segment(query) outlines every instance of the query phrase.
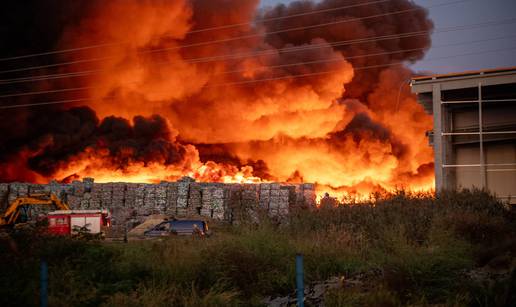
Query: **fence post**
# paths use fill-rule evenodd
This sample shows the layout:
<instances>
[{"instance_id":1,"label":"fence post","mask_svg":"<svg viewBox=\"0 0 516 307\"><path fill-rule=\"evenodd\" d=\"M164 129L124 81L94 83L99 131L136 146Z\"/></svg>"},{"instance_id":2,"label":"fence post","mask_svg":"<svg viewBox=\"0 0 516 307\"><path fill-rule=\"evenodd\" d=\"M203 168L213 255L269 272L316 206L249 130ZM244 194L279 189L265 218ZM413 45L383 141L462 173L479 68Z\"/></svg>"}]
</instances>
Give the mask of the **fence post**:
<instances>
[{"instance_id":1,"label":"fence post","mask_svg":"<svg viewBox=\"0 0 516 307\"><path fill-rule=\"evenodd\" d=\"M303 255L301 254L297 254L296 257L296 276L297 298L297 306L300 307L304 307L304 282L303 261Z\"/></svg>"},{"instance_id":2,"label":"fence post","mask_svg":"<svg viewBox=\"0 0 516 307\"><path fill-rule=\"evenodd\" d=\"M41 259L40 264L40 306L43 307L47 307L48 305L48 267L47 262L43 259Z\"/></svg>"}]
</instances>

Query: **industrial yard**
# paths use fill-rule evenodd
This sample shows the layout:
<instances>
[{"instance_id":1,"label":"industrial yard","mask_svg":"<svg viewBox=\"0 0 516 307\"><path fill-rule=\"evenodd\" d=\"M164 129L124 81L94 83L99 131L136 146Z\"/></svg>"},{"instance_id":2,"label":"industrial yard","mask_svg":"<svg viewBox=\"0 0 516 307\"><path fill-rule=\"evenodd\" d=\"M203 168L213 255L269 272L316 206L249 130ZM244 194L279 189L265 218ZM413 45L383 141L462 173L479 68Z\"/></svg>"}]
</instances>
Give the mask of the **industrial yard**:
<instances>
[{"instance_id":1,"label":"industrial yard","mask_svg":"<svg viewBox=\"0 0 516 307\"><path fill-rule=\"evenodd\" d=\"M399 306L422 307L516 307L516 0L213 0L3 0L0 12L0 291L0 306L81 307L108 306L191 307L246 306L283 307L390 307Z\"/></svg>"}]
</instances>

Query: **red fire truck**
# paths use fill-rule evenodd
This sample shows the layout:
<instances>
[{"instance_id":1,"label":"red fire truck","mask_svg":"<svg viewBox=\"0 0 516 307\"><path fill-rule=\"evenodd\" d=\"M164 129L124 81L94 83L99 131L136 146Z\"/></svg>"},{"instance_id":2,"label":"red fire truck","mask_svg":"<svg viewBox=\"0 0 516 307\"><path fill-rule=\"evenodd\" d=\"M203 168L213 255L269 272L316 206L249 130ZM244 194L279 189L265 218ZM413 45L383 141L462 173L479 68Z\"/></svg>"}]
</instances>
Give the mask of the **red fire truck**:
<instances>
[{"instance_id":1,"label":"red fire truck","mask_svg":"<svg viewBox=\"0 0 516 307\"><path fill-rule=\"evenodd\" d=\"M105 233L106 229L111 226L111 213L106 209L102 209L100 210L60 210L49 212L47 216L48 222L48 232L57 235L75 235L82 231L84 231L90 234L101 234Z\"/></svg>"}]
</instances>

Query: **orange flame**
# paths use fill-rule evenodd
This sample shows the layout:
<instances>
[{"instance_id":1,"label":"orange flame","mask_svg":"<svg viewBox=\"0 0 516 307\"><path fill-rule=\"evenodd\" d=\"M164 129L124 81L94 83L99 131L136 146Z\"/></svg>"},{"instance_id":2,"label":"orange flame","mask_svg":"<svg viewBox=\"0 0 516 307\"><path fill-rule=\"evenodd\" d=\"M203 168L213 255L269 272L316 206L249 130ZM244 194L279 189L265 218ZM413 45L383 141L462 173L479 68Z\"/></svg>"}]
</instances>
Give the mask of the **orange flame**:
<instances>
[{"instance_id":1,"label":"orange flame","mask_svg":"<svg viewBox=\"0 0 516 307\"><path fill-rule=\"evenodd\" d=\"M114 163L109 150L90 147L63 162L55 173L47 177L68 178L94 177L96 181L156 182L190 176L200 181L237 182L300 181L317 183L319 195L329 192L340 197L363 196L375 191L390 191L402 187L411 190L431 190L433 186L433 155L425 137L425 131L431 128L431 120L406 87L399 87L412 73L399 65L382 69L372 77L355 69L355 64L345 59L351 55L384 51L392 45L373 43L341 49L332 46L330 38L345 40L356 34L369 34L378 23L361 21L326 29L324 33L299 31L276 37L264 34L274 25L252 23L259 1L178 0L174 1L110 1L94 7L77 26L66 31L62 40L64 47L89 45L99 42L125 42L77 52L66 59L107 58L99 61L73 64L72 71L91 70L98 72L80 80L88 89L89 105L102 119L112 115L128 118L158 114L167 119L169 130L178 132L180 142L173 136L164 141L180 145L184 150L181 161L173 163L132 159L130 153L123 165ZM201 150L196 144L223 146L223 154L239 163L213 161L202 158L211 149ZM265 162L267 176L260 175L248 160ZM316 5L306 2L291 9L314 9ZM362 94L347 93L355 87L368 87ZM305 48L297 52L285 52L281 49L295 46ZM296 41L301 33L313 39L300 43ZM362 58L362 64L377 64L378 58L369 60ZM339 20L343 15L324 17L330 20ZM198 31L209 27L219 27L212 31ZM390 27L384 26L380 31L391 31ZM330 1L323 1L320 6L328 5ZM225 28L229 23L239 26ZM335 5L346 1L331 1ZM218 40L224 43L205 43ZM399 22L390 18L386 22ZM290 22L306 20L299 18Z\"/></svg>"}]
</instances>

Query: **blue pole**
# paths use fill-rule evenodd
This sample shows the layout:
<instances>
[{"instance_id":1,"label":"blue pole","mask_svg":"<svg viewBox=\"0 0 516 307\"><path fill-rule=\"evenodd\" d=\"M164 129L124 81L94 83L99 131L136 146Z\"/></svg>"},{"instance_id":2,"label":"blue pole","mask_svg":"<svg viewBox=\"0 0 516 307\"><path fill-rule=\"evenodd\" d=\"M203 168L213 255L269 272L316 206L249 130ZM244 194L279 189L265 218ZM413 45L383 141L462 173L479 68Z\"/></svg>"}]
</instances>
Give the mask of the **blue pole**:
<instances>
[{"instance_id":1,"label":"blue pole","mask_svg":"<svg viewBox=\"0 0 516 307\"><path fill-rule=\"evenodd\" d=\"M47 307L48 305L48 268L47 263L46 261L42 259L40 263L40 306L43 307Z\"/></svg>"},{"instance_id":2,"label":"blue pole","mask_svg":"<svg viewBox=\"0 0 516 307\"><path fill-rule=\"evenodd\" d=\"M304 307L304 282L303 261L303 255L301 254L297 254L296 257L296 276L297 298L297 306L300 307Z\"/></svg>"}]
</instances>

